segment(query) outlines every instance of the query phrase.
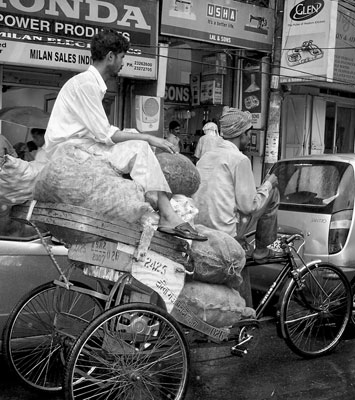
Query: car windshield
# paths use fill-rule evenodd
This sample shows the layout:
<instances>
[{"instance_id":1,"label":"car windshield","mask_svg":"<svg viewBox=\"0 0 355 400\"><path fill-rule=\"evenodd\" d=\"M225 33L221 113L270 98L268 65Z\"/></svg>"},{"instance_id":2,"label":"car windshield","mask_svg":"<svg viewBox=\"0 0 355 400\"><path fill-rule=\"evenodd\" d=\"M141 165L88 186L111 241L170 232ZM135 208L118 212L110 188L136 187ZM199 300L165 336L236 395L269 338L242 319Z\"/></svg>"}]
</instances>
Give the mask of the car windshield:
<instances>
[{"instance_id":1,"label":"car windshield","mask_svg":"<svg viewBox=\"0 0 355 400\"><path fill-rule=\"evenodd\" d=\"M297 160L280 162L274 167L273 171L278 175L280 196L280 202L286 204L315 206L324 207L330 204L338 210L353 208L355 193L354 171L351 165L346 163L314 160L301 161Z\"/></svg>"}]
</instances>

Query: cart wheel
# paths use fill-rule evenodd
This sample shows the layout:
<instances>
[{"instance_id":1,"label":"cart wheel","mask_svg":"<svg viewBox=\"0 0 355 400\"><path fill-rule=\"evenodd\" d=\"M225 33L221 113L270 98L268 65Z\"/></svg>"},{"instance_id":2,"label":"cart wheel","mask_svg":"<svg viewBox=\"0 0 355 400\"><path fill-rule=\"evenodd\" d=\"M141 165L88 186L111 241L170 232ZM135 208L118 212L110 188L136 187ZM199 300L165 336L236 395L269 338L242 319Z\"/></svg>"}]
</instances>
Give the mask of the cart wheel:
<instances>
[{"instance_id":1,"label":"cart wheel","mask_svg":"<svg viewBox=\"0 0 355 400\"><path fill-rule=\"evenodd\" d=\"M352 293L350 284L343 272L336 267L325 263L319 263L310 267L300 276L301 290L293 279L288 286L281 299L280 318L280 326L283 337L291 349L297 354L306 358L311 358L330 353L339 343L351 316L352 302Z\"/></svg>"},{"instance_id":2,"label":"cart wheel","mask_svg":"<svg viewBox=\"0 0 355 400\"><path fill-rule=\"evenodd\" d=\"M91 323L87 327L77 340L72 349L65 368L64 391L67 400L102 399L129 399L133 400L160 399L169 399L174 400L183 399L187 386L189 366L189 356L187 343L179 325L171 316L161 309L153 305L138 303L133 303L116 307L104 312Z\"/></svg>"},{"instance_id":3,"label":"cart wheel","mask_svg":"<svg viewBox=\"0 0 355 400\"><path fill-rule=\"evenodd\" d=\"M100 301L95 298L85 294L66 289L53 283L47 283L33 290L20 300L10 315L4 330L3 351L9 368L20 380L26 386L44 392L55 392L61 390L63 377L65 360L75 339L94 317L103 311ZM87 287L77 282L73 282L75 286Z\"/></svg>"}]
</instances>

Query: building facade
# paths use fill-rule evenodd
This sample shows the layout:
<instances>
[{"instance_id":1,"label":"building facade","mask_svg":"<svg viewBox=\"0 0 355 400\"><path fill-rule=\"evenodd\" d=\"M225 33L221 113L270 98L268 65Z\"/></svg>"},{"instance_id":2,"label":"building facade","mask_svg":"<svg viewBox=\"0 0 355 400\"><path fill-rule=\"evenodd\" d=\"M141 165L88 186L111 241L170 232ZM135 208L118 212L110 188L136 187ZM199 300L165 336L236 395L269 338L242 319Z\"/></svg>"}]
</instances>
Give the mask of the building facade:
<instances>
[{"instance_id":1,"label":"building facade","mask_svg":"<svg viewBox=\"0 0 355 400\"><path fill-rule=\"evenodd\" d=\"M340 0L310 0L306 1L294 0L285 0L284 5L283 32L280 77L283 90L282 117L282 123L281 127L282 137L279 158L290 157L303 154L322 153L339 153L354 152L355 128L355 8L352 2Z\"/></svg>"}]
</instances>

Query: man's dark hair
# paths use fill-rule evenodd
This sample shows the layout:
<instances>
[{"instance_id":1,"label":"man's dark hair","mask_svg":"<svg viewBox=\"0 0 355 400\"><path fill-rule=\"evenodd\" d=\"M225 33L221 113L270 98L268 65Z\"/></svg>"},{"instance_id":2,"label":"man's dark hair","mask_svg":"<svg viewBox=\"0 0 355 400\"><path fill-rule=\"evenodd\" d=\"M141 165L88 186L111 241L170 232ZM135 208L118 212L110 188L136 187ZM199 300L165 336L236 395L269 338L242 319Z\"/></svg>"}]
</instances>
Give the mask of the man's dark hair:
<instances>
[{"instance_id":1,"label":"man's dark hair","mask_svg":"<svg viewBox=\"0 0 355 400\"><path fill-rule=\"evenodd\" d=\"M32 128L31 130L31 134L45 135L46 130L42 128Z\"/></svg>"},{"instance_id":2,"label":"man's dark hair","mask_svg":"<svg viewBox=\"0 0 355 400\"><path fill-rule=\"evenodd\" d=\"M178 127L180 127L180 123L177 121L174 120L170 122L169 125L169 130L173 130Z\"/></svg>"},{"instance_id":3,"label":"man's dark hair","mask_svg":"<svg viewBox=\"0 0 355 400\"><path fill-rule=\"evenodd\" d=\"M112 29L102 29L92 38L91 45L91 55L93 61L99 61L104 59L107 54L111 51L116 54L123 52L126 53L130 47L130 43L128 39L120 33Z\"/></svg>"}]
</instances>

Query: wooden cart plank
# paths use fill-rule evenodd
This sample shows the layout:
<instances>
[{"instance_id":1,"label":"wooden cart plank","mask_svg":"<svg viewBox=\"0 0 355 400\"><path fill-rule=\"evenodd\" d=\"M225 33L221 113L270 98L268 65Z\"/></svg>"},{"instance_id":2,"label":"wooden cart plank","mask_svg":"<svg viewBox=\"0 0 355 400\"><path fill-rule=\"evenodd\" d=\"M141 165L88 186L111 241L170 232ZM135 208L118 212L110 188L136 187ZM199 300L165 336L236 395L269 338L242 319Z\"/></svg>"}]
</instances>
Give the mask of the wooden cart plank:
<instances>
[{"instance_id":1,"label":"wooden cart plank","mask_svg":"<svg viewBox=\"0 0 355 400\"><path fill-rule=\"evenodd\" d=\"M121 220L109 221L93 211L81 207L58 203L45 203L37 202L32 214L31 219L34 223L45 224L49 230L53 229L60 237L60 227L67 229L69 234L82 233L94 236L90 241L95 241L102 238L135 246L138 245L142 232L142 227L138 224L130 224ZM156 232L151 242L150 248L155 251L166 256L180 261L184 259L180 253L188 253L188 243L184 240ZM29 202L22 205L14 206L12 212L12 217L17 219L26 220L29 208Z\"/></svg>"}]
</instances>

